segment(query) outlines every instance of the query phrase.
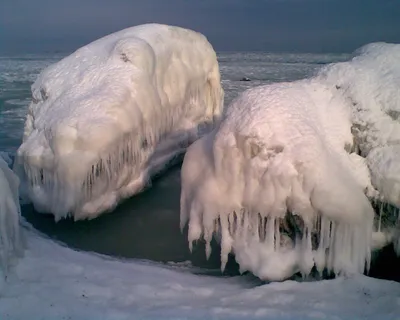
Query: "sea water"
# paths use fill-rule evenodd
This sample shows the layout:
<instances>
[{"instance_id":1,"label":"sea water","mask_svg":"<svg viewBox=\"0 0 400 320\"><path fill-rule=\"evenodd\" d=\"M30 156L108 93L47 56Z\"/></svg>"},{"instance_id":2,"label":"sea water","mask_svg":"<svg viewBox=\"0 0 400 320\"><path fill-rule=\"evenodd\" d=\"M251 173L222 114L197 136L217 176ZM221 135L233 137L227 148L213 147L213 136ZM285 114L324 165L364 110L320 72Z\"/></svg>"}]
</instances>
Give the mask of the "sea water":
<instances>
[{"instance_id":1,"label":"sea water","mask_svg":"<svg viewBox=\"0 0 400 320\"><path fill-rule=\"evenodd\" d=\"M66 219L55 224L53 216L36 213L31 205L23 205L22 215L36 228L52 238L62 242L71 247L120 257L144 259L168 263L181 263L211 269L218 269L220 261L218 250L214 250L210 260L206 261L204 249L200 243L191 254L188 249L186 229L182 234L179 227L180 169L178 164L152 183L152 187L122 203L111 213L105 214L94 220L75 222ZM276 82L297 80L311 76L321 67L328 63L348 60L351 54L275 54L255 52L226 52L218 54L225 96L225 106L241 92L251 87ZM68 53L62 54L55 54L0 56L0 152L6 152L13 156L21 142L25 117L31 97L30 87L42 69L59 60ZM236 270L233 262L228 270Z\"/></svg>"}]
</instances>

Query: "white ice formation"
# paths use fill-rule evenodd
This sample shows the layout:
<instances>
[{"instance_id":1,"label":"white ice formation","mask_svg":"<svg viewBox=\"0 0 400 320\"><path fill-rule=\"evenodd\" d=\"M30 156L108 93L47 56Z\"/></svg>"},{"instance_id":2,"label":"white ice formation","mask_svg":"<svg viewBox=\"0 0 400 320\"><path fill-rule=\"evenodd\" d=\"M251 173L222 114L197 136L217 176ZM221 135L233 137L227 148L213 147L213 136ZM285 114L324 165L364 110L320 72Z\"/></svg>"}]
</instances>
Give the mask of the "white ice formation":
<instances>
[{"instance_id":1,"label":"white ice formation","mask_svg":"<svg viewBox=\"0 0 400 320\"><path fill-rule=\"evenodd\" d=\"M42 72L32 87L33 97L26 120L23 142L18 151L15 169L21 179L21 194L32 201L37 211L53 213L56 220L71 214L76 220L96 217L102 212L112 210L119 201L141 191L149 181L150 177L161 170L220 117L223 103L223 91L221 87L219 68L215 51L205 37L197 32L167 25L147 24L126 29L107 36L85 46Z\"/></svg>"},{"instance_id":2,"label":"white ice formation","mask_svg":"<svg viewBox=\"0 0 400 320\"><path fill-rule=\"evenodd\" d=\"M206 255L210 254L210 241L214 235L221 243L221 268L224 269L229 253L233 253L242 271L248 270L264 280L283 280L298 272L307 275L315 268L320 272L326 271L338 274L362 273L369 268L372 249L397 241L396 222L389 215L397 217L400 205L400 162L399 158L400 138L400 45L379 43L363 47L351 61L327 66L314 78L288 83L274 84L251 89L243 93L229 105L220 124L214 131L194 143L186 153L182 169L181 229L188 223L190 248L193 241L204 238L206 245ZM373 203L393 209L383 210L375 217Z\"/></svg>"},{"instance_id":3,"label":"white ice formation","mask_svg":"<svg viewBox=\"0 0 400 320\"><path fill-rule=\"evenodd\" d=\"M20 225L20 210L18 190L19 184L19 179L8 166L5 160L9 160L7 157L4 161L2 153L0 156L0 290L4 279L7 275L9 268L13 263L16 257L20 255L23 248Z\"/></svg>"}]
</instances>

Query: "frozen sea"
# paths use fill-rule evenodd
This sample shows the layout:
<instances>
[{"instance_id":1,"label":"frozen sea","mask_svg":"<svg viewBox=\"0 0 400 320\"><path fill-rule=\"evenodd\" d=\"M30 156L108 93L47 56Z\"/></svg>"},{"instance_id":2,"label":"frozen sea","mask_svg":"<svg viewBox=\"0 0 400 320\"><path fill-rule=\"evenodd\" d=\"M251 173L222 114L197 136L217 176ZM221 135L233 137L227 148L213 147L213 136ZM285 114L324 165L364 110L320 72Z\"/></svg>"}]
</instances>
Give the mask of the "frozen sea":
<instances>
[{"instance_id":1,"label":"frozen sea","mask_svg":"<svg viewBox=\"0 0 400 320\"><path fill-rule=\"evenodd\" d=\"M179 230L179 207L180 179L179 166L175 166L154 182L152 188L124 202L113 212L91 221L77 222L66 220L55 223L52 217L36 213L30 205L23 206L22 214L33 227L25 226L28 245L27 252L7 281L3 291L0 290L0 319L191 319L249 318L270 319L400 319L400 283L360 276L315 282L288 282L272 284L262 283L250 275L239 276L235 263L231 260L226 273L220 276L218 250L215 246L210 260L206 261L203 247L200 243L191 254L188 249L186 233ZM283 54L228 52L218 53L226 104L246 88L268 83L295 80L311 76L324 64L348 60L350 54ZM13 156L21 141L24 119L31 96L30 86L43 68L61 59L66 54L42 54L38 55L0 56L0 150ZM240 81L247 77L252 81Z\"/></svg>"}]
</instances>

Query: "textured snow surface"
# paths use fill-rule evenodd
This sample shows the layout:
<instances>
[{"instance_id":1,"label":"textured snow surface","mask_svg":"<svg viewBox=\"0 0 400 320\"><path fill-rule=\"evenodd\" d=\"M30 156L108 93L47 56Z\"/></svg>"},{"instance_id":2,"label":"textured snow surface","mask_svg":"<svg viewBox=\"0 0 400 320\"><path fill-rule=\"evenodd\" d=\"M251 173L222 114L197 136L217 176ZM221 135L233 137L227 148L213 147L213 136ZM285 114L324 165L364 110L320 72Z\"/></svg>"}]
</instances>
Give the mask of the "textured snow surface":
<instances>
[{"instance_id":1,"label":"textured snow surface","mask_svg":"<svg viewBox=\"0 0 400 320\"><path fill-rule=\"evenodd\" d=\"M364 192L364 187L351 169L353 163L345 150L346 145L351 143L350 123L345 112L334 113L330 110L343 105L331 97L324 102L325 95L330 95L329 91L318 85L306 81L276 84L248 90L231 104L220 126L210 135L193 144L187 152L182 169L182 207L181 211L182 227L189 218L189 242L199 239L204 232L204 239L209 243L214 232L221 233L222 269L226 263L228 254L233 251L243 271L249 270L263 279L282 280L299 271L307 275L315 263L320 272L326 267L336 273L347 272L363 272L365 265L369 263L371 234L374 212ZM303 222L301 240L290 237L290 221L286 221L289 227L284 226L284 220L288 220L288 211L302 218ZM318 245L313 241L313 232L320 238ZM329 253L325 254L326 248L330 248Z\"/></svg>"},{"instance_id":2,"label":"textured snow surface","mask_svg":"<svg viewBox=\"0 0 400 320\"><path fill-rule=\"evenodd\" d=\"M400 147L400 44L374 43L365 46L358 50L355 57L349 62L339 63L328 66L321 70L318 79L330 86L336 86L337 90L344 96L351 111L352 129L357 147L362 156L366 158L371 172L372 183L379 191L381 200L400 207Z\"/></svg>"},{"instance_id":3,"label":"textured snow surface","mask_svg":"<svg viewBox=\"0 0 400 320\"><path fill-rule=\"evenodd\" d=\"M30 230L25 230L29 246L24 257L10 274L4 289L0 294L0 318L5 320L18 319L171 319L341 319L397 319L400 312L400 284L393 282L358 276L327 281L304 283L289 281L254 287L248 277L220 278L190 274L186 269L175 269L143 262L111 260L100 256L73 251L49 240Z\"/></svg>"},{"instance_id":4,"label":"textured snow surface","mask_svg":"<svg viewBox=\"0 0 400 320\"><path fill-rule=\"evenodd\" d=\"M381 229L382 216L374 228L374 210L370 202L388 202L396 206L387 214L398 215L400 187L398 119L396 115L400 110L399 77L400 45L373 44L359 50L359 54L352 61L330 65L313 78L289 83L273 84L247 90L230 104L218 128L192 145L187 152L182 169L181 228L189 221L189 243L204 237L208 256L213 235L220 239L222 250L220 267L225 268L229 252L233 252L242 270L248 270L263 279L282 280L298 272L309 274L314 266L321 272L326 269L337 274L363 273L369 267L371 252L392 241L396 242L395 222L391 222L386 230ZM380 215L386 214L382 209Z\"/></svg>"},{"instance_id":5,"label":"textured snow surface","mask_svg":"<svg viewBox=\"0 0 400 320\"><path fill-rule=\"evenodd\" d=\"M400 217L399 213L400 203L400 72L400 44L373 43L365 46L356 51L352 61L329 65L319 72L318 80L330 86L334 85L346 100L348 107L351 111L352 130L355 144L354 148L365 160L370 172L371 184L378 191L371 198L391 205L380 208L380 216L377 225L379 232L383 226L388 242L393 241L396 252L400 257Z\"/></svg>"},{"instance_id":6,"label":"textured snow surface","mask_svg":"<svg viewBox=\"0 0 400 320\"><path fill-rule=\"evenodd\" d=\"M105 211L112 210L120 200L141 191L149 182L149 178L167 165L177 154L181 152L220 116L223 100L219 69L216 55L212 47L204 36L193 31L164 25L149 24L130 28L112 34L87 45L42 72L32 87L32 100L25 123L23 144L19 148L15 170L21 178L21 191L23 196L30 199L38 211L54 213L56 220L72 213L75 219L93 218Z\"/></svg>"},{"instance_id":7,"label":"textured snow surface","mask_svg":"<svg viewBox=\"0 0 400 320\"><path fill-rule=\"evenodd\" d=\"M8 275L9 268L14 264L16 257L22 253L23 244L20 229L19 220L21 215L18 194L19 181L15 174L9 168L5 160L9 160L8 156L3 161L3 154L0 153L0 291L2 287L4 278Z\"/></svg>"}]
</instances>

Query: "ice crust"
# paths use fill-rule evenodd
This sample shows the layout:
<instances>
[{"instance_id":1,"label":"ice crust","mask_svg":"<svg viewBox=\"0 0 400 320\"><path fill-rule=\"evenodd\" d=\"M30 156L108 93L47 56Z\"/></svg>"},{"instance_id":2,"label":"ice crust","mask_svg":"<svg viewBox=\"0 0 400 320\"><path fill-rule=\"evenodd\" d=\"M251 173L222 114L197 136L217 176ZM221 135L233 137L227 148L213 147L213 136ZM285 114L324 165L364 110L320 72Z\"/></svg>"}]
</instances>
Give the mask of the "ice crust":
<instances>
[{"instance_id":1,"label":"ice crust","mask_svg":"<svg viewBox=\"0 0 400 320\"><path fill-rule=\"evenodd\" d=\"M32 201L38 211L53 213L56 220L71 214L76 220L95 217L103 212L112 210L120 201L142 190L149 182L150 177L162 169L219 118L222 109L223 95L217 58L212 47L204 36L196 32L177 27L155 24L148 24L122 30L87 45L42 72L32 87L32 98L25 124L23 144L19 147L15 169L21 179L21 194Z\"/></svg>"},{"instance_id":2,"label":"ice crust","mask_svg":"<svg viewBox=\"0 0 400 320\"><path fill-rule=\"evenodd\" d=\"M229 253L233 253L242 271L250 271L265 280L283 280L298 272L308 275L314 267L321 273L325 270L338 274L362 273L368 271L372 249L378 249L392 241L397 243L398 232L392 222L384 231L379 222L387 212L380 210L376 219L372 204L389 203L394 206L390 213L398 214L400 190L399 141L399 121L395 115L400 114L400 45L379 43L360 48L351 61L329 65L312 78L294 82L268 85L246 90L229 105L220 124L213 132L194 143L187 151L182 168L181 227L189 225L189 247L195 240L204 239L206 243L206 254L210 255L210 241L215 235L221 244L221 268L224 269Z\"/></svg>"},{"instance_id":3,"label":"ice crust","mask_svg":"<svg viewBox=\"0 0 400 320\"><path fill-rule=\"evenodd\" d=\"M352 61L330 65L322 70L317 78L329 86L335 86L346 99L348 108L351 112L352 129L356 147L361 156L365 158L370 169L372 182L375 188L379 190L381 200L400 207L400 164L399 160L400 149L400 44L374 43L365 46L356 51Z\"/></svg>"}]
</instances>

